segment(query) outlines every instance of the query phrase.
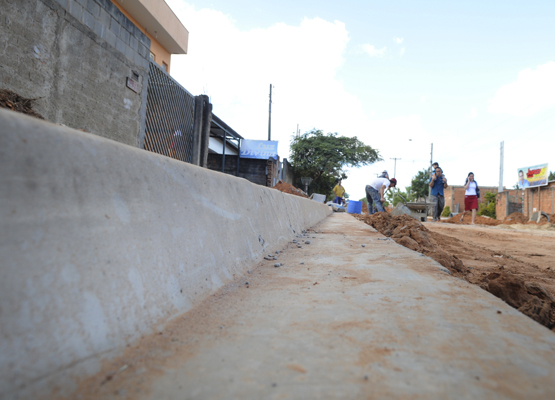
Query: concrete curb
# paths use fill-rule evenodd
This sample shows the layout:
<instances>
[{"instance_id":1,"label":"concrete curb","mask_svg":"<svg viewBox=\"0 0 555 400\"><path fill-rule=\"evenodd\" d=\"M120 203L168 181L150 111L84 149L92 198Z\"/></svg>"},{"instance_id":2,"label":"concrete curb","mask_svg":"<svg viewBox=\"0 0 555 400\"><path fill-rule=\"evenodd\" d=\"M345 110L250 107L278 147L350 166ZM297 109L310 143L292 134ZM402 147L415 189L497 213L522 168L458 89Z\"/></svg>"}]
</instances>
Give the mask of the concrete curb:
<instances>
[{"instance_id":1,"label":"concrete curb","mask_svg":"<svg viewBox=\"0 0 555 400\"><path fill-rule=\"evenodd\" d=\"M0 296L1 311L0 318L0 397L15 396L22 390L49 388L71 382L70 375L89 374L99 369L102 357L120 350L131 340L152 332L171 318L188 310L219 288L242 274L265 254L280 247L298 233L324 219L332 211L325 205L254 184L242 179L201 168L106 139L30 118L13 112L0 110L0 135L4 142L0 150L0 255L1 263Z\"/></svg>"}]
</instances>

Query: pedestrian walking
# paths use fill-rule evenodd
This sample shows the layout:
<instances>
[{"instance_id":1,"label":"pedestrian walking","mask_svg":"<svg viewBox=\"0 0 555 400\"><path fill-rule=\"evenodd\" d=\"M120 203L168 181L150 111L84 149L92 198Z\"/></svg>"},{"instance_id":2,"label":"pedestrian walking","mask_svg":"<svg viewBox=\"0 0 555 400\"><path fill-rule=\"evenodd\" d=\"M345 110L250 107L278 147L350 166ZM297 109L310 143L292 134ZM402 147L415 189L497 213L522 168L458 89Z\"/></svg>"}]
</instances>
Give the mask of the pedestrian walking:
<instances>
[{"instance_id":1,"label":"pedestrian walking","mask_svg":"<svg viewBox=\"0 0 555 400\"><path fill-rule=\"evenodd\" d=\"M432 204L434 205L433 216L433 221L436 222L441 220L441 214L443 211L445 203L444 192L444 188L448 188L447 181L444 175L442 169L438 166L435 170L434 175L430 178L429 185L431 188L431 192L430 196Z\"/></svg>"},{"instance_id":2,"label":"pedestrian walking","mask_svg":"<svg viewBox=\"0 0 555 400\"><path fill-rule=\"evenodd\" d=\"M467 177L465 183L465 200L464 202L465 206L465 210L460 218L460 222L463 222L464 216L467 211L471 211L472 217L471 224L474 225L475 223L475 219L478 207L479 192L479 188L477 183L474 179L474 175L471 171Z\"/></svg>"},{"instance_id":3,"label":"pedestrian walking","mask_svg":"<svg viewBox=\"0 0 555 400\"><path fill-rule=\"evenodd\" d=\"M373 214L376 212L386 212L383 206L385 191L385 190L396 186L397 182L395 178L388 179L382 177L378 177L371 181L365 188L368 208L369 214Z\"/></svg>"}]
</instances>

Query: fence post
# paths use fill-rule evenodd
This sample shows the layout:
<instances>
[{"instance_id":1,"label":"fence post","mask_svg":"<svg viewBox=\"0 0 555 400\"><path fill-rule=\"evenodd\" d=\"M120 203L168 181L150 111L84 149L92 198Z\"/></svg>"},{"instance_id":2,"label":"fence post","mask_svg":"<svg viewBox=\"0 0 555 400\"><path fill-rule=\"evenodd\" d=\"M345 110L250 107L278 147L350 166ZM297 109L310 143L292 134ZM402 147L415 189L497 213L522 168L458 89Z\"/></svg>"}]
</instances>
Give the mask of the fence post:
<instances>
[{"instance_id":1,"label":"fence post","mask_svg":"<svg viewBox=\"0 0 555 400\"><path fill-rule=\"evenodd\" d=\"M192 164L196 165L200 165L201 159L202 128L203 116L203 112L204 100L202 96L195 96L194 120L193 127L193 145Z\"/></svg>"},{"instance_id":2,"label":"fence post","mask_svg":"<svg viewBox=\"0 0 555 400\"><path fill-rule=\"evenodd\" d=\"M201 167L207 168L208 158L209 142L211 121L212 119L212 105L209 101L208 96L204 95L200 95L204 98L203 107L202 127L201 136L201 141L200 164Z\"/></svg>"},{"instance_id":3,"label":"fence post","mask_svg":"<svg viewBox=\"0 0 555 400\"><path fill-rule=\"evenodd\" d=\"M146 120L148 91L149 82L149 74L148 69L142 78L141 95L140 93L141 98L140 117L140 125L138 137L138 147L144 150L145 146ZM150 68L150 62L149 65Z\"/></svg>"}]
</instances>

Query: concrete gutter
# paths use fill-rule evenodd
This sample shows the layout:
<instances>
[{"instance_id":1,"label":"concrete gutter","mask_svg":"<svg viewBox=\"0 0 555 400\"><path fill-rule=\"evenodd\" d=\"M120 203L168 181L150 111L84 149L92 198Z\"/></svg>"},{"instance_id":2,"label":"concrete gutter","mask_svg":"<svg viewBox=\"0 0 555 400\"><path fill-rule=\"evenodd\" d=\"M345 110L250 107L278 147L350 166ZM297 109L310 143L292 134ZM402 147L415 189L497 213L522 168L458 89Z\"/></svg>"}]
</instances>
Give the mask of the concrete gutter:
<instances>
[{"instance_id":1,"label":"concrete gutter","mask_svg":"<svg viewBox=\"0 0 555 400\"><path fill-rule=\"evenodd\" d=\"M120 396L126 398L159 400L184 399L555 399L555 334L482 289L450 275L436 261L401 246L349 215L336 213L319 224L309 236L310 244L288 244L279 255L280 268L275 268L272 261L263 261L242 277L221 289L207 300L170 324L159 334L135 342L125 355L106 364L101 374L81 382L75 397L85 400Z\"/></svg>"},{"instance_id":2,"label":"concrete gutter","mask_svg":"<svg viewBox=\"0 0 555 400\"><path fill-rule=\"evenodd\" d=\"M325 218L331 211L325 205L250 183L246 180L208 170L95 136L0 109L0 205L0 398L30 398L56 387L70 390L76 377L98 371L102 360L114 356L131 341L160 328L170 319L190 309L260 260L264 254L283 246L297 233Z\"/></svg>"}]
</instances>

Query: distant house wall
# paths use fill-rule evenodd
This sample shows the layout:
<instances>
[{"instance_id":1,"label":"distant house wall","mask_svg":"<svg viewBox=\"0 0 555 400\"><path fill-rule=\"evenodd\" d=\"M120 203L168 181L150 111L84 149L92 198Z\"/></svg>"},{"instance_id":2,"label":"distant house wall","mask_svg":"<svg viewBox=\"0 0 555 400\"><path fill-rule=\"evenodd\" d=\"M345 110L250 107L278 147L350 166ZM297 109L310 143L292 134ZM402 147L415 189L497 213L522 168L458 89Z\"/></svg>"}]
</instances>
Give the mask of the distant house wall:
<instances>
[{"instance_id":1,"label":"distant house wall","mask_svg":"<svg viewBox=\"0 0 555 400\"><path fill-rule=\"evenodd\" d=\"M108 0L32 0L18 1L0 0L0 88L11 90L26 98L38 99L34 102L34 109L49 121L82 130L137 147L144 130L150 39L137 28ZM137 76L137 92L127 87L127 78L133 78L135 72Z\"/></svg>"},{"instance_id":2,"label":"distant house wall","mask_svg":"<svg viewBox=\"0 0 555 400\"><path fill-rule=\"evenodd\" d=\"M237 176L237 156L226 155L225 160L225 168L224 173L244 178L251 182L264 186L274 186L274 181L276 184L279 179L277 161L270 159L256 159L240 158L239 167L239 173ZM208 156L208 163L207 167L212 170L222 172L222 154L209 153Z\"/></svg>"},{"instance_id":3,"label":"distant house wall","mask_svg":"<svg viewBox=\"0 0 555 400\"><path fill-rule=\"evenodd\" d=\"M160 44L158 40L150 33L132 16L129 13L123 6L128 3L118 3L117 0L111 0L113 4L143 33L150 39L149 57L151 52L154 57L153 61L157 63L161 67L168 73L170 73L171 63L171 54L164 46ZM109 2L110 0L104 0Z\"/></svg>"},{"instance_id":4,"label":"distant house wall","mask_svg":"<svg viewBox=\"0 0 555 400\"><path fill-rule=\"evenodd\" d=\"M498 219L504 219L506 216L515 211L518 207L524 216L529 217L534 213L540 211L550 214L555 214L555 181L552 181L547 184L549 185L532 188L528 188L524 190L519 189L507 190L497 195L496 214Z\"/></svg>"},{"instance_id":5,"label":"distant house wall","mask_svg":"<svg viewBox=\"0 0 555 400\"><path fill-rule=\"evenodd\" d=\"M534 188L527 188L524 192L524 214L529 217L535 212L540 211L550 214L555 214L555 181L550 181L547 186L542 186Z\"/></svg>"},{"instance_id":6,"label":"distant house wall","mask_svg":"<svg viewBox=\"0 0 555 400\"><path fill-rule=\"evenodd\" d=\"M445 189L445 205L450 207L451 212L456 212L457 205L458 203L458 212L462 212L465 211L464 205L465 191L464 186L459 186L455 185L449 187ZM497 193L499 187L483 186L479 186L481 196L478 203L483 203L485 200L485 193Z\"/></svg>"}]
</instances>

